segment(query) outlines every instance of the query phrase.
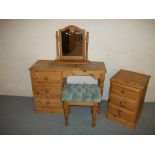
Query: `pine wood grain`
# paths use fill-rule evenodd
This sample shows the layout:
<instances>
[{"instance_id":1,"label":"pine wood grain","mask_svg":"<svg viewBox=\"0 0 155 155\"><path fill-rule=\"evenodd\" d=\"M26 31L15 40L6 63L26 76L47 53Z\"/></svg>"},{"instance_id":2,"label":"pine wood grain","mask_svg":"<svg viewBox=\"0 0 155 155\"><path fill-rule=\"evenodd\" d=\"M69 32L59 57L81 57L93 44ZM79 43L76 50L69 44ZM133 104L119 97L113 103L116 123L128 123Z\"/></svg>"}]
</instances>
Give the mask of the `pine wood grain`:
<instances>
[{"instance_id":1,"label":"pine wood grain","mask_svg":"<svg viewBox=\"0 0 155 155\"><path fill-rule=\"evenodd\" d=\"M132 128L136 127L136 125L140 116L142 109L146 92L150 76L148 75L143 74L125 70L121 70L113 76L110 81L111 81L110 85L109 94L108 104L107 119L111 120L120 124L127 127Z\"/></svg>"},{"instance_id":2,"label":"pine wood grain","mask_svg":"<svg viewBox=\"0 0 155 155\"><path fill-rule=\"evenodd\" d=\"M104 62L95 62L91 61L85 64L77 64L67 63L63 64L61 63L57 63L57 61L47 60L39 60L29 69L30 71L32 85L32 89L34 97L35 107L35 111L51 113L59 113L63 114L63 107L61 101L61 93L63 86L67 81L67 77L72 76L91 76L97 79L98 80L98 84L100 88L101 96L103 92L103 87L106 70ZM101 106L99 103L97 109L99 113L101 110Z\"/></svg>"}]
</instances>

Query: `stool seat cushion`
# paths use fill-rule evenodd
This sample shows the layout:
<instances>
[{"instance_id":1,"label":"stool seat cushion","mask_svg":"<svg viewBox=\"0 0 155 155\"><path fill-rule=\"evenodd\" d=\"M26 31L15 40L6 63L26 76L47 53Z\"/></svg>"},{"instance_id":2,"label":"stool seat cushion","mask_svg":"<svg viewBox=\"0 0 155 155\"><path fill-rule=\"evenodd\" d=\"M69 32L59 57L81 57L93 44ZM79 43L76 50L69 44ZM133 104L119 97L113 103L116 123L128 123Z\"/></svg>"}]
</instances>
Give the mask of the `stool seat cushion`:
<instances>
[{"instance_id":1,"label":"stool seat cushion","mask_svg":"<svg viewBox=\"0 0 155 155\"><path fill-rule=\"evenodd\" d=\"M66 102L101 102L101 96L100 91L98 86L94 84L65 84L62 92L62 100Z\"/></svg>"}]
</instances>

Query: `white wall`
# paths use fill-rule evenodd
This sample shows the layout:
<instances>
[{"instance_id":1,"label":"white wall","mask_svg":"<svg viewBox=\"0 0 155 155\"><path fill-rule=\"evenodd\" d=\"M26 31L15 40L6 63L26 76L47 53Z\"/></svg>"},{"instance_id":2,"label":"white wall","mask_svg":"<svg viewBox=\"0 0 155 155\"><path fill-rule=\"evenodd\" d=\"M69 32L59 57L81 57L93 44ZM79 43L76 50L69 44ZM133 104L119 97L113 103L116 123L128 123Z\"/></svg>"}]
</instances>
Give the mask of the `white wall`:
<instances>
[{"instance_id":1,"label":"white wall","mask_svg":"<svg viewBox=\"0 0 155 155\"><path fill-rule=\"evenodd\" d=\"M28 68L39 59L55 59L56 55L55 44L55 31L68 25L74 24L80 27L84 28L90 32L89 51L89 60L104 61L106 65L107 69L106 79L105 82L103 99L107 99L109 88L109 80L112 75L122 68L144 73L152 75L149 85L145 101L155 101L155 94L154 96L155 88L155 20L0 20L0 95L7 95L32 96L31 83ZM77 77L75 80L69 79L73 81L77 81Z\"/></svg>"}]
</instances>

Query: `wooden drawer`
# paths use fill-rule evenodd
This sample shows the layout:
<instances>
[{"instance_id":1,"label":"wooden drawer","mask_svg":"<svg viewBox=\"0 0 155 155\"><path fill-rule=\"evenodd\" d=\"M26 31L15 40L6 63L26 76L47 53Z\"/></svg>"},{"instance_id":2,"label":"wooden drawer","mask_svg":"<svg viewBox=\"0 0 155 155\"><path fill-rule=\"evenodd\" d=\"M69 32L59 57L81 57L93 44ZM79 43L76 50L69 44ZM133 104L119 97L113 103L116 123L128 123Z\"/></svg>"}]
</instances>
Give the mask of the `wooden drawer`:
<instances>
[{"instance_id":1,"label":"wooden drawer","mask_svg":"<svg viewBox=\"0 0 155 155\"><path fill-rule=\"evenodd\" d=\"M60 96L61 92L61 85L59 84L43 83L34 83L32 84L33 94L36 95L41 95L56 96Z\"/></svg>"},{"instance_id":2,"label":"wooden drawer","mask_svg":"<svg viewBox=\"0 0 155 155\"><path fill-rule=\"evenodd\" d=\"M53 72L55 71L49 72L38 72L34 71L36 72L31 72L31 76L32 82L37 82L35 83L40 82L45 82L56 83L60 83L61 81L61 72Z\"/></svg>"},{"instance_id":3,"label":"wooden drawer","mask_svg":"<svg viewBox=\"0 0 155 155\"><path fill-rule=\"evenodd\" d=\"M125 120L121 118L116 117L109 113L108 112L106 116L107 118L108 119L115 122L120 124L124 126L129 128L133 128L136 127L136 122L130 122Z\"/></svg>"},{"instance_id":4,"label":"wooden drawer","mask_svg":"<svg viewBox=\"0 0 155 155\"><path fill-rule=\"evenodd\" d=\"M46 108L50 107L57 108L62 108L62 104L60 98L58 97L51 97L43 95L39 96L34 96L35 104L37 107L48 107Z\"/></svg>"},{"instance_id":5,"label":"wooden drawer","mask_svg":"<svg viewBox=\"0 0 155 155\"><path fill-rule=\"evenodd\" d=\"M115 104L116 105L120 107L128 110L131 111L135 112L138 104L138 101L132 100L133 99L128 99L128 98L117 95L118 94L111 93L110 96L109 103Z\"/></svg>"},{"instance_id":6,"label":"wooden drawer","mask_svg":"<svg viewBox=\"0 0 155 155\"><path fill-rule=\"evenodd\" d=\"M76 75L81 76L92 76L92 74L94 78L99 78L102 72L101 73L94 70L94 71L80 70L75 70L77 69L70 71L63 71L63 75L61 76L65 77L74 76Z\"/></svg>"},{"instance_id":7,"label":"wooden drawer","mask_svg":"<svg viewBox=\"0 0 155 155\"><path fill-rule=\"evenodd\" d=\"M127 121L134 122L135 122L135 116L133 112L130 112L126 110L124 110L121 108L119 108L119 107L112 104L109 104L108 109L108 113L112 114L113 116L113 117L117 118L121 118Z\"/></svg>"},{"instance_id":8,"label":"wooden drawer","mask_svg":"<svg viewBox=\"0 0 155 155\"><path fill-rule=\"evenodd\" d=\"M134 100L138 100L139 98L139 94L138 90L136 91L131 90L126 88L125 87L113 84L112 83L111 92L114 93L115 93L121 96L123 96Z\"/></svg>"}]
</instances>

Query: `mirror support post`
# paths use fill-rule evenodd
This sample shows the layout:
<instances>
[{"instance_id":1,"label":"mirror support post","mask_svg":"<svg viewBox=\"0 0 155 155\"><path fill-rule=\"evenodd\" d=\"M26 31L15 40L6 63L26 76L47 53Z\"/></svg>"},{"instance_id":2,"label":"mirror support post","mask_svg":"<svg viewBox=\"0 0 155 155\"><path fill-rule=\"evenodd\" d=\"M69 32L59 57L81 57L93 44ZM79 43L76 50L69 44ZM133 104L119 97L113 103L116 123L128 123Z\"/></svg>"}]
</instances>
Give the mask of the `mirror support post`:
<instances>
[{"instance_id":1,"label":"mirror support post","mask_svg":"<svg viewBox=\"0 0 155 155\"><path fill-rule=\"evenodd\" d=\"M56 50L57 54L56 57L57 61L59 58L59 47L58 40L59 42L58 37L59 39L58 35L58 31L56 31Z\"/></svg>"},{"instance_id":2,"label":"mirror support post","mask_svg":"<svg viewBox=\"0 0 155 155\"><path fill-rule=\"evenodd\" d=\"M89 36L89 32L87 32L86 37L86 62L88 59L88 46Z\"/></svg>"}]
</instances>

